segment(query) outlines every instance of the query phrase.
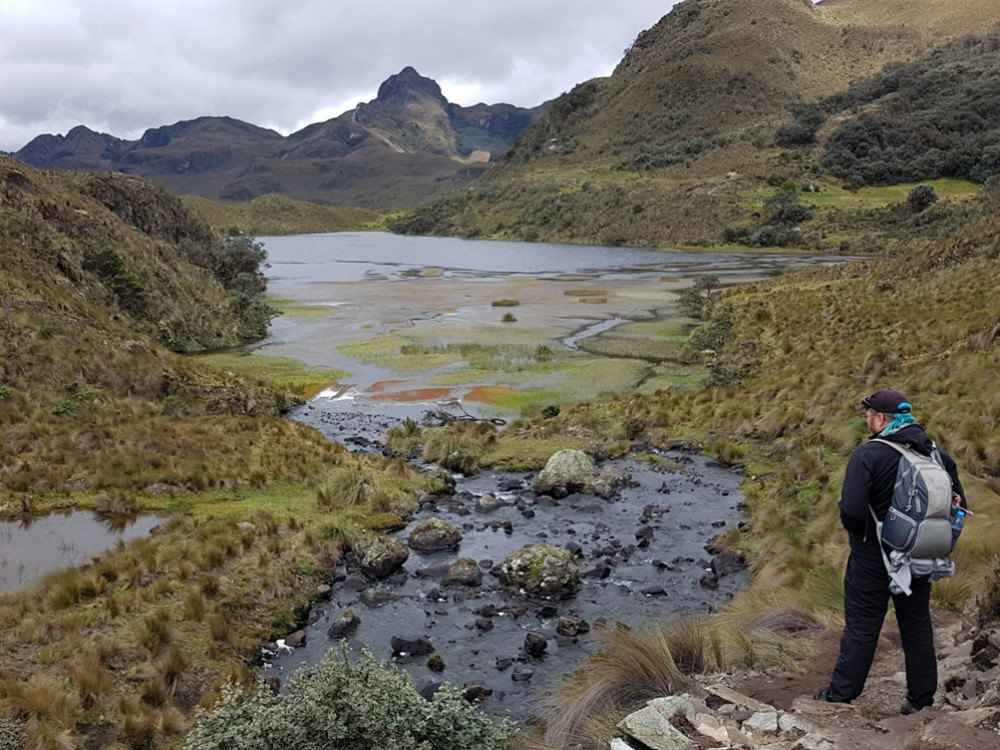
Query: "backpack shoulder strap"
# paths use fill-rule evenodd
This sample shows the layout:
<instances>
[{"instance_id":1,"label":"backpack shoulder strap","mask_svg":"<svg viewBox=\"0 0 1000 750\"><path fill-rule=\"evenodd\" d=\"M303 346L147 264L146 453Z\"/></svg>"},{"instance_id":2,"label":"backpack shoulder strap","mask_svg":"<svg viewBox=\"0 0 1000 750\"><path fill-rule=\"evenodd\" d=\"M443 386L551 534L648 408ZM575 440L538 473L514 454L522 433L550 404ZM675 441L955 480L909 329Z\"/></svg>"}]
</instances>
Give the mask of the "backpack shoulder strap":
<instances>
[{"instance_id":1,"label":"backpack shoulder strap","mask_svg":"<svg viewBox=\"0 0 1000 750\"><path fill-rule=\"evenodd\" d=\"M878 442L890 446L898 452L905 455L913 451L908 448L898 443L881 438L872 438L869 442Z\"/></svg>"},{"instance_id":2,"label":"backpack shoulder strap","mask_svg":"<svg viewBox=\"0 0 1000 750\"><path fill-rule=\"evenodd\" d=\"M879 438L872 438L869 442L878 442L890 446L902 455L907 456L924 456L913 449L895 442ZM935 442L931 440L931 452L929 456L935 463L944 468L943 460L940 455L940 452Z\"/></svg>"}]
</instances>

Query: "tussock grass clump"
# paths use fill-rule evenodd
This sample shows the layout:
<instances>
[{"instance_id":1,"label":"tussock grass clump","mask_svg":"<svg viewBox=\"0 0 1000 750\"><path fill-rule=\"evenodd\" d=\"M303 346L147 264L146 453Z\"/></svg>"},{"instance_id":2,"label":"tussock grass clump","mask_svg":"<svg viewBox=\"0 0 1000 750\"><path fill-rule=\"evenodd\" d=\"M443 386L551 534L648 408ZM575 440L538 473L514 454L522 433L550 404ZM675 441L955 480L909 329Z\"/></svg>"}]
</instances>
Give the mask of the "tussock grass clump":
<instances>
[{"instance_id":1,"label":"tussock grass clump","mask_svg":"<svg viewBox=\"0 0 1000 750\"><path fill-rule=\"evenodd\" d=\"M317 502L320 507L328 509L365 504L368 499L375 491L375 480L371 472L360 466L350 466L335 471L329 481L322 487L317 490Z\"/></svg>"},{"instance_id":2,"label":"tussock grass clump","mask_svg":"<svg viewBox=\"0 0 1000 750\"><path fill-rule=\"evenodd\" d=\"M434 462L446 469L468 475L474 474L478 470L484 451L482 444L466 436L449 431L441 430L433 433L424 444L422 456L425 460Z\"/></svg>"},{"instance_id":3,"label":"tussock grass clump","mask_svg":"<svg viewBox=\"0 0 1000 750\"><path fill-rule=\"evenodd\" d=\"M515 307L520 305L519 300L513 299L499 299L491 302L491 307Z\"/></svg>"},{"instance_id":4,"label":"tussock grass clump","mask_svg":"<svg viewBox=\"0 0 1000 750\"><path fill-rule=\"evenodd\" d=\"M560 749L605 747L615 732L615 724L627 713L641 706L651 698L675 694L689 688L692 675L739 667L758 667L774 664L789 664L793 657L802 655L789 648L785 638L765 630L758 631L741 628L717 617L709 619L689 619L650 625L634 630L619 625L594 631L600 646L598 653L568 677L558 692L546 700L545 747Z\"/></svg>"}]
</instances>

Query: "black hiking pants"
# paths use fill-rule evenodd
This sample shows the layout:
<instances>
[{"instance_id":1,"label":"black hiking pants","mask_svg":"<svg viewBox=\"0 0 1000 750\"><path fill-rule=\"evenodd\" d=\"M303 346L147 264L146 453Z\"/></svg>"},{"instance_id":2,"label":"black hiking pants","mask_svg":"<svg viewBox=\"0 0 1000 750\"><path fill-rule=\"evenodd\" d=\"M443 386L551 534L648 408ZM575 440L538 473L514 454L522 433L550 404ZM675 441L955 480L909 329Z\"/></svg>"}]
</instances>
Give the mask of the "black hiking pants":
<instances>
[{"instance_id":1,"label":"black hiking pants","mask_svg":"<svg viewBox=\"0 0 1000 750\"><path fill-rule=\"evenodd\" d=\"M905 659L907 699L917 709L932 705L937 686L937 671L933 631L929 608L931 581L926 577L912 579L912 595L890 594L888 574L878 548L853 544L845 576L845 626L841 641L840 653L830 683L828 700L839 702L850 702L861 694L871 668L890 597L893 601Z\"/></svg>"}]
</instances>

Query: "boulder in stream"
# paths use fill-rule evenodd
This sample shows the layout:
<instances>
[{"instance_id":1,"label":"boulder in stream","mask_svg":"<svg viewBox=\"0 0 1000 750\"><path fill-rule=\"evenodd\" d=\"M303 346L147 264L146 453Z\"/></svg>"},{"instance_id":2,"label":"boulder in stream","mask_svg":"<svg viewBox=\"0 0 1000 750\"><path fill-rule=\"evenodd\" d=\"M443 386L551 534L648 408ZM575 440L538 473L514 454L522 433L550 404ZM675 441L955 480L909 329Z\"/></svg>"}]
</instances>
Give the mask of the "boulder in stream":
<instances>
[{"instance_id":1,"label":"boulder in stream","mask_svg":"<svg viewBox=\"0 0 1000 750\"><path fill-rule=\"evenodd\" d=\"M379 536L360 540L354 543L352 550L359 568L364 575L377 580L383 580L402 568L409 555L409 551L405 542L391 537Z\"/></svg>"},{"instance_id":2,"label":"boulder in stream","mask_svg":"<svg viewBox=\"0 0 1000 750\"><path fill-rule=\"evenodd\" d=\"M432 551L455 550L459 545L462 538L460 530L455 526L436 517L432 517L416 525L409 535L408 543L411 548L421 551Z\"/></svg>"},{"instance_id":3,"label":"boulder in stream","mask_svg":"<svg viewBox=\"0 0 1000 750\"><path fill-rule=\"evenodd\" d=\"M555 452L548 460L546 465L536 477L533 483L533 488L537 493L550 494L558 490L562 494L569 494L583 490L597 475L596 466L592 458L582 451L573 449L566 449Z\"/></svg>"},{"instance_id":4,"label":"boulder in stream","mask_svg":"<svg viewBox=\"0 0 1000 750\"><path fill-rule=\"evenodd\" d=\"M497 576L505 585L516 586L533 595L550 598L564 598L574 595L581 584L578 566L568 550L543 543L520 548L508 556L495 572Z\"/></svg>"}]
</instances>

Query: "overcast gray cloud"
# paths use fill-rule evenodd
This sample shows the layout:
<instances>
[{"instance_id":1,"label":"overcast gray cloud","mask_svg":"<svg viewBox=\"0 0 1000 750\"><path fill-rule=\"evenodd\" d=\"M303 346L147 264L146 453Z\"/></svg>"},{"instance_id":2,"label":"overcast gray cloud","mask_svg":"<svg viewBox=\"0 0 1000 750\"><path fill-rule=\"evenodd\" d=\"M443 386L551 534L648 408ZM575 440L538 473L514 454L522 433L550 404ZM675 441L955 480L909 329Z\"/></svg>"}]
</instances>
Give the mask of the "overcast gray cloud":
<instances>
[{"instance_id":1,"label":"overcast gray cloud","mask_svg":"<svg viewBox=\"0 0 1000 750\"><path fill-rule=\"evenodd\" d=\"M326 120L375 97L379 83L408 65L438 82L449 100L464 105L480 102L535 106L588 79L609 74L638 34L656 23L675 3L671 0L359 0L0 0L0 150L17 151L39 133L64 134L77 124L127 139L138 138L146 129L205 115L227 115L288 134L312 122Z\"/></svg>"}]
</instances>

